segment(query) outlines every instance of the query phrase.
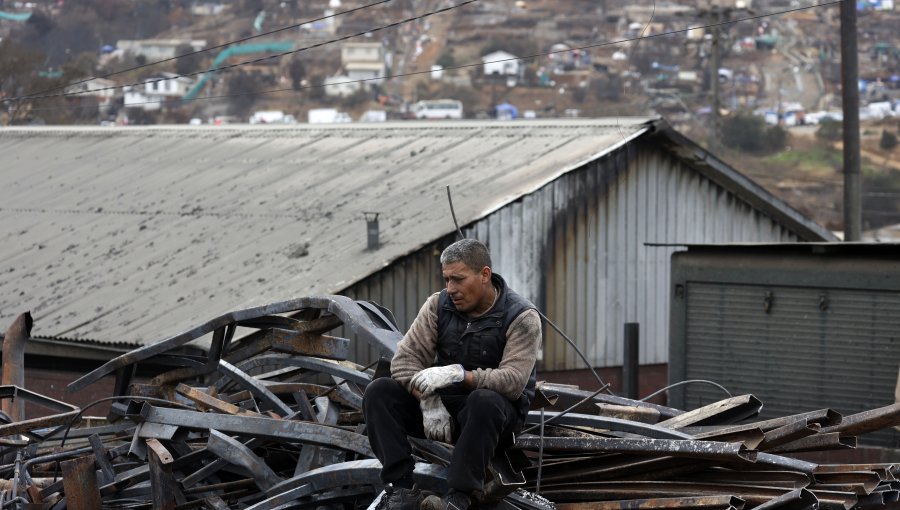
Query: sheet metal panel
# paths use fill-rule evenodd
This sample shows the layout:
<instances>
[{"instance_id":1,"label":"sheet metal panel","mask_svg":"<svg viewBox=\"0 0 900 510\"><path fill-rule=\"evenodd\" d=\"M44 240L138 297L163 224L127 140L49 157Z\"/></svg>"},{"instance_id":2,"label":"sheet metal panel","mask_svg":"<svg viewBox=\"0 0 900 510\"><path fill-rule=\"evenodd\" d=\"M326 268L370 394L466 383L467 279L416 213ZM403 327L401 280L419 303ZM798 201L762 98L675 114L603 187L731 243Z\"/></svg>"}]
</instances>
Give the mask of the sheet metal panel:
<instances>
[{"instance_id":1,"label":"sheet metal panel","mask_svg":"<svg viewBox=\"0 0 900 510\"><path fill-rule=\"evenodd\" d=\"M752 393L765 402L760 418L765 419L829 407L847 415L893 403L900 347L896 339L900 324L900 295L896 291L750 285L698 282L687 284L686 352L686 379L702 378L717 381L735 394ZM691 409L721 399L721 392L705 385L695 385L685 391L686 408ZM895 447L900 443L900 432L890 429L860 437L861 443ZM769 312L763 307L767 292L772 296Z\"/></svg>"},{"instance_id":2,"label":"sheet metal panel","mask_svg":"<svg viewBox=\"0 0 900 510\"><path fill-rule=\"evenodd\" d=\"M517 291L529 298L574 339L594 366L616 366L621 364L624 322L641 323L640 363L667 363L668 351L670 257L677 247L645 245L651 243L735 242L797 240L797 235L662 150L647 146L629 146L571 172L463 229L465 235L479 238L491 248L496 271L503 275ZM542 370L563 370L584 368L576 353L557 335L546 327ZM451 236L410 257L430 259L430 269L439 274L438 252L455 238ZM370 277L366 281L392 279L398 269L392 267ZM409 325L417 310L408 306L401 322ZM392 309L392 303L408 300L408 296L395 296L382 304ZM441 281L436 279L432 292L440 289ZM420 304L430 292L419 292Z\"/></svg>"},{"instance_id":3,"label":"sheet metal panel","mask_svg":"<svg viewBox=\"0 0 900 510\"><path fill-rule=\"evenodd\" d=\"M378 125L253 127L5 128L0 133L0 151L10 163L0 175L0 231L6 241L0 252L0 323L29 308L35 315L34 335L140 345L170 336L221 313L296 296L337 292L440 237L454 228L446 212L444 184L452 184L457 215L466 225L540 187L621 141L620 130L630 135L646 131L649 119L623 120L618 128L607 121L574 121L519 123L441 122L387 123ZM421 303L415 279L396 276L389 291L407 295L399 316L410 317ZM363 211L380 211L382 249L367 253Z\"/></svg>"}]
</instances>

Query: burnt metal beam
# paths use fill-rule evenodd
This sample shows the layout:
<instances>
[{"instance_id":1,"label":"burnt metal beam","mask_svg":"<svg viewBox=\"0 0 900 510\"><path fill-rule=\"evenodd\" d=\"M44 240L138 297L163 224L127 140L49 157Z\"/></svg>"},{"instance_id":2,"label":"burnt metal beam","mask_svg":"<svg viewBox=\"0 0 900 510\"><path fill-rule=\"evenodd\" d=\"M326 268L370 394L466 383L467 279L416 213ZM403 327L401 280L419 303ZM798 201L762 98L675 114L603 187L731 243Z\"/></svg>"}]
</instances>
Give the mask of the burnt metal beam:
<instances>
[{"instance_id":1,"label":"burnt metal beam","mask_svg":"<svg viewBox=\"0 0 900 510\"><path fill-rule=\"evenodd\" d=\"M251 437L263 437L275 439L286 439L306 443L343 449L371 457L373 454L365 436L336 427L305 422L258 417L225 415L156 407L146 403L141 412L141 416L145 422L166 424L201 430L215 429L224 432Z\"/></svg>"},{"instance_id":2,"label":"burnt metal beam","mask_svg":"<svg viewBox=\"0 0 900 510\"><path fill-rule=\"evenodd\" d=\"M117 357L68 385L67 390L71 392L77 391L122 367L134 364L188 343L209 333L222 326L268 315L284 313L310 308L318 308L338 317L346 328L368 343L374 348L386 354L393 354L402 335L397 332L378 327L361 307L351 299L343 295L305 297L227 313L190 330L148 345Z\"/></svg>"},{"instance_id":3,"label":"burnt metal beam","mask_svg":"<svg viewBox=\"0 0 900 510\"><path fill-rule=\"evenodd\" d=\"M658 423L659 426L677 429L689 426L697 426L714 424L731 423L745 419L758 414L764 404L753 395L749 394L729 398L692 410Z\"/></svg>"},{"instance_id":4,"label":"burnt metal beam","mask_svg":"<svg viewBox=\"0 0 900 510\"><path fill-rule=\"evenodd\" d=\"M689 508L696 510L726 510L730 509L739 510L743 509L745 502L739 498L729 495L715 495L711 496L692 496L668 498L655 498L609 501L593 501L581 503L563 503L555 505L557 510L663 510Z\"/></svg>"},{"instance_id":5,"label":"burnt metal beam","mask_svg":"<svg viewBox=\"0 0 900 510\"><path fill-rule=\"evenodd\" d=\"M218 371L228 377L240 386L249 391L254 396L273 407L283 417L292 414L292 409L266 388L263 383L225 360L219 360Z\"/></svg>"},{"instance_id":6,"label":"burnt metal beam","mask_svg":"<svg viewBox=\"0 0 900 510\"><path fill-rule=\"evenodd\" d=\"M96 510L102 507L100 494L94 466L94 459L91 455L61 462L63 481L66 499L66 507L71 510Z\"/></svg>"},{"instance_id":7,"label":"burnt metal beam","mask_svg":"<svg viewBox=\"0 0 900 510\"><path fill-rule=\"evenodd\" d=\"M249 448L231 437L211 428L206 449L232 464L242 467L247 470L261 490L267 490L282 480L272 469Z\"/></svg>"},{"instance_id":8,"label":"burnt metal beam","mask_svg":"<svg viewBox=\"0 0 900 510\"><path fill-rule=\"evenodd\" d=\"M623 420L609 417L574 413L563 414L559 412L543 412L544 425L551 423L562 425L578 426L627 432L653 438L664 439L694 439L690 435L670 428L627 420ZM528 424L539 424L542 416L541 411L530 411L527 420Z\"/></svg>"},{"instance_id":9,"label":"burnt metal beam","mask_svg":"<svg viewBox=\"0 0 900 510\"><path fill-rule=\"evenodd\" d=\"M542 447L544 451L604 452L627 453L720 460L724 458L755 462L756 451L747 449L742 443L722 443L707 441L651 439L580 438L521 436L516 439L514 448L536 450Z\"/></svg>"}]
</instances>

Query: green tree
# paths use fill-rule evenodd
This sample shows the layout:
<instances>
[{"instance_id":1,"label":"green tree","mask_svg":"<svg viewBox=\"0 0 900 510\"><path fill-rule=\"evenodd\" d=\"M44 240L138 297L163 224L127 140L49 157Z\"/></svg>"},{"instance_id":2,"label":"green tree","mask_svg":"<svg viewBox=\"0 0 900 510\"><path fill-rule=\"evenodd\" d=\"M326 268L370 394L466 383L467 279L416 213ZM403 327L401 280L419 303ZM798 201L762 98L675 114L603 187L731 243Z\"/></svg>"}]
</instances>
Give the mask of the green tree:
<instances>
[{"instance_id":1,"label":"green tree","mask_svg":"<svg viewBox=\"0 0 900 510\"><path fill-rule=\"evenodd\" d=\"M738 114L738 115L724 119L722 126L722 142L727 146L745 152L757 154L765 154L783 150L786 145L788 137L787 131L780 126L766 126L765 121L760 117L747 114Z\"/></svg>"},{"instance_id":2,"label":"green tree","mask_svg":"<svg viewBox=\"0 0 900 510\"><path fill-rule=\"evenodd\" d=\"M192 54L195 50L188 44L181 44L176 49L176 55L190 55L188 56L178 58L175 62L175 72L182 75L186 75L201 70L201 66L203 58L202 54Z\"/></svg>"},{"instance_id":3,"label":"green tree","mask_svg":"<svg viewBox=\"0 0 900 510\"><path fill-rule=\"evenodd\" d=\"M883 130L879 145L882 150L888 151L892 151L898 144L898 140L897 136L887 130Z\"/></svg>"},{"instance_id":4,"label":"green tree","mask_svg":"<svg viewBox=\"0 0 900 510\"><path fill-rule=\"evenodd\" d=\"M816 137L822 140L831 142L839 140L842 138L842 123L829 117L828 117L821 120L818 128L815 133Z\"/></svg>"},{"instance_id":5,"label":"green tree","mask_svg":"<svg viewBox=\"0 0 900 510\"><path fill-rule=\"evenodd\" d=\"M300 90L302 81L306 75L306 68L302 61L298 57L291 60L288 68L289 74L292 80L292 88L295 90Z\"/></svg>"}]
</instances>

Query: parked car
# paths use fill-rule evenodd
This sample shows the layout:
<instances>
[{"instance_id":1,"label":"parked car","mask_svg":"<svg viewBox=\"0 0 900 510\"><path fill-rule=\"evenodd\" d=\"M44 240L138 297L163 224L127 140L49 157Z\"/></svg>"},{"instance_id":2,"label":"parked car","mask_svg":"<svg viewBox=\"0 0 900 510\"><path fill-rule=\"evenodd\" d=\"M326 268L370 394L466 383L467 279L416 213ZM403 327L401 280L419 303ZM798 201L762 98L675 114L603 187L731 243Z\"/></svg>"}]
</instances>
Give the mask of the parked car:
<instances>
[{"instance_id":1,"label":"parked car","mask_svg":"<svg viewBox=\"0 0 900 510\"><path fill-rule=\"evenodd\" d=\"M423 100L415 103L412 109L416 119L463 119L463 105L461 101L450 99L440 99L438 100Z\"/></svg>"}]
</instances>

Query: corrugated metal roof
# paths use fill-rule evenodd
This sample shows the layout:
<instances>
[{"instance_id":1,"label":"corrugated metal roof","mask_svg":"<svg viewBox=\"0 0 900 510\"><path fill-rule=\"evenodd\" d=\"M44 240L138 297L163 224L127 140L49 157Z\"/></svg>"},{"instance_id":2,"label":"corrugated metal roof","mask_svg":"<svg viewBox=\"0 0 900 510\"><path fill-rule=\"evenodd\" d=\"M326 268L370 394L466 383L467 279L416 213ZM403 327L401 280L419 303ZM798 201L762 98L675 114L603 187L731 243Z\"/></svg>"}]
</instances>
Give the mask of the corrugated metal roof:
<instances>
[{"instance_id":1,"label":"corrugated metal roof","mask_svg":"<svg viewBox=\"0 0 900 510\"><path fill-rule=\"evenodd\" d=\"M459 223L468 224L539 188L559 176L653 129L654 120L645 118L520 122L417 122L356 125L253 127L5 128L0 131L0 150L5 162L0 178L0 231L5 242L0 250L0 325L28 308L35 317L34 335L118 343L146 343L168 337L228 311L301 296L337 292L430 241L453 231L444 186L451 185ZM380 212L382 248L368 253L363 211Z\"/></svg>"}]
</instances>

